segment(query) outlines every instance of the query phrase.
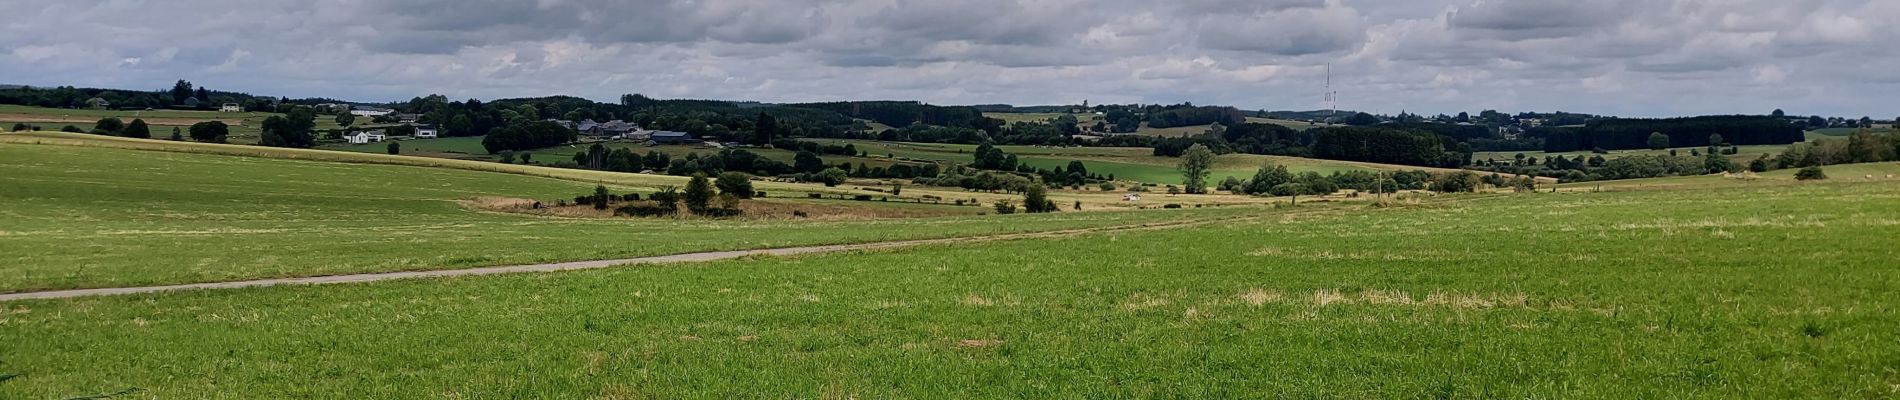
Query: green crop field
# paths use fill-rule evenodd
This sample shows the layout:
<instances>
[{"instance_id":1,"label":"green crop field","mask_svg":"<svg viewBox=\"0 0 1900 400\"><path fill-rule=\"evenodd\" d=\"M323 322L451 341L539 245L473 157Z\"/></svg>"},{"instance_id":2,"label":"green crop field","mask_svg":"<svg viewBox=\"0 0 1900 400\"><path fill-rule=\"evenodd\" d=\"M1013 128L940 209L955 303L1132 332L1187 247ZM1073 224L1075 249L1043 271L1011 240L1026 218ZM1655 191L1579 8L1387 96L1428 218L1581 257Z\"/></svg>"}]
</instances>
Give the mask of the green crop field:
<instances>
[{"instance_id":1,"label":"green crop field","mask_svg":"<svg viewBox=\"0 0 1900 400\"><path fill-rule=\"evenodd\" d=\"M1175 229L852 253L542 274L10 302L0 306L0 398L64 398L133 390L132 398L413 398L1893 398L1899 385L1900 260L1900 184L1835 181L1820 183L1715 184L1691 190L1443 196L1392 208L1348 206L1257 211L1267 219ZM258 169L247 161L185 157L156 165L80 164L49 156L5 164L49 167L0 175L58 178L75 187L147 170ZM131 214L167 196L201 197L146 187L109 201L63 199L75 217L56 222L69 232L98 232L97 219ZM513 228L464 215L453 221L386 215L400 224L382 239L401 242L418 225L472 223L454 233L522 236ZM230 218L269 212L242 203L285 199L288 189L249 187L259 194L173 211ZM76 269L126 255L169 257L156 245L142 251L40 262ZM487 255L449 242L415 245L417 254ZM229 249L233 261L297 251L261 246ZM230 232L196 238L229 246L272 240ZM51 244L7 247L8 254L42 257L66 252ZM318 192L280 213L341 201ZM436 179L435 197L455 197L462 182ZM234 183L184 180L176 186L238 190ZM550 245L589 246L586 241L537 238ZM292 228L330 222L299 219L277 223ZM3 161L29 154L8 144ZM105 234L59 242L78 247Z\"/></svg>"},{"instance_id":2,"label":"green crop field","mask_svg":"<svg viewBox=\"0 0 1900 400\"><path fill-rule=\"evenodd\" d=\"M1180 184L1183 179L1178 158L1154 156L1150 148L1094 147L997 146L1000 150L1018 155L1020 161L1042 168L1065 167L1071 161L1083 161L1089 171L1105 175L1114 174L1116 179L1156 184ZM1383 164L1244 154L1227 154L1217 157L1211 177L1214 182L1231 176L1242 179L1250 178L1258 168L1268 163L1284 165L1294 173L1314 172L1324 174L1352 170L1424 170L1436 172L1449 171L1444 169ZM968 163L973 161L975 145L892 142L838 139L816 139L824 143L850 143L873 156L888 156L903 159L951 163Z\"/></svg>"},{"instance_id":3,"label":"green crop field","mask_svg":"<svg viewBox=\"0 0 1900 400\"><path fill-rule=\"evenodd\" d=\"M402 154L465 159L487 159L491 157L482 143L483 137L476 136L472 137L448 137L428 139L392 140L398 143ZM386 153L389 142L360 144L335 143L319 146L318 149L371 153Z\"/></svg>"},{"instance_id":4,"label":"green crop field","mask_svg":"<svg viewBox=\"0 0 1900 400\"><path fill-rule=\"evenodd\" d=\"M631 219L572 219L475 212L459 202L487 195L552 201L591 193L596 176L619 192L650 193L656 186L681 184L681 178L530 167L451 160L434 160L445 164L381 165L0 142L0 208L6 216L0 226L0 252L11 257L0 269L0 292L177 283L400 270L447 269L556 261L618 258L686 252L960 236L1133 224L1203 215L1213 218L1247 211L1234 209L1175 212L1103 212L1026 216L1005 216L814 222L800 221ZM394 161L432 161L423 158L234 146L135 141L185 147L248 149L282 155L356 156ZM816 186L760 182L756 187L804 202L802 194L779 191ZM454 163L521 169L513 174L437 167ZM876 202L852 202L851 206L880 207ZM543 173L564 180L518 174Z\"/></svg>"},{"instance_id":5,"label":"green crop field","mask_svg":"<svg viewBox=\"0 0 1900 400\"><path fill-rule=\"evenodd\" d=\"M20 123L40 126L43 131L58 131L68 124L89 132L100 118L117 117L128 123L134 119L145 119L150 126L153 138L165 138L170 136L173 127L188 131L189 126L198 122L221 121L229 125L230 133L228 140L233 143L256 143L259 138L262 121L266 118L283 114L258 112L228 113L209 111L64 109L14 105L0 105L0 128L10 129L13 124ZM318 115L315 121L317 129L336 129L340 127L330 115Z\"/></svg>"}]
</instances>

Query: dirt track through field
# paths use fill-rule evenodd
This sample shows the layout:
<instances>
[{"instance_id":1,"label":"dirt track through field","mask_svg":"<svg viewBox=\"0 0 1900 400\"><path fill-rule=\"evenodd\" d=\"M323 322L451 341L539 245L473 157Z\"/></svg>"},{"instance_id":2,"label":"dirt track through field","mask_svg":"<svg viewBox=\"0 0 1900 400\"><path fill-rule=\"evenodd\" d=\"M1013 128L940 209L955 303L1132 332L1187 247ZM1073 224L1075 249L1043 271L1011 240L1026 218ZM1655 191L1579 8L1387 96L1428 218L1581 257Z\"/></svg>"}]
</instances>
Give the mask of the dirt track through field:
<instances>
[{"instance_id":1,"label":"dirt track through field","mask_svg":"<svg viewBox=\"0 0 1900 400\"><path fill-rule=\"evenodd\" d=\"M1084 234L1178 228L1212 223L1252 220L1271 216L1282 217L1311 214L1307 213L1276 213L1250 217L1197 220L984 236L865 243L748 250L705 252L634 258L445 270L413 271L234 281L154 286L62 290L0 294L0 302L36 299L54 299L150 293L171 291L246 288L285 285L310 285L372 282L394 280L582 270L634 265L719 261L754 256L781 256L863 250L889 249L938 244L956 244L1019 239L1058 237Z\"/></svg>"}]
</instances>

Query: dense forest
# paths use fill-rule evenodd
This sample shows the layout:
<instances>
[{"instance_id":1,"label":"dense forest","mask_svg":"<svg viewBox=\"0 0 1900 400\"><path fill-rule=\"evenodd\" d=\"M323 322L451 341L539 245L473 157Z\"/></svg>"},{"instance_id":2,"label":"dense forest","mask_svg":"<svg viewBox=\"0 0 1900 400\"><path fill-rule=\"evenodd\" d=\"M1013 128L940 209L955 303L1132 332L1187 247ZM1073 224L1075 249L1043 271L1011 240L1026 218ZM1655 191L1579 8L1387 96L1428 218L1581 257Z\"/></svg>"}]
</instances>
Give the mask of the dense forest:
<instances>
[{"instance_id":1,"label":"dense forest","mask_svg":"<svg viewBox=\"0 0 1900 400\"><path fill-rule=\"evenodd\" d=\"M1542 138L1544 152L1565 152L1598 149L1610 150L1652 148L1651 133L1661 133L1667 140L1665 147L1699 147L1724 144L1742 145L1787 144L1805 140L1803 130L1786 119L1766 116L1705 116L1667 119L1600 119L1579 127L1532 128L1526 134ZM1726 143L1710 143L1711 138L1720 137Z\"/></svg>"}]
</instances>

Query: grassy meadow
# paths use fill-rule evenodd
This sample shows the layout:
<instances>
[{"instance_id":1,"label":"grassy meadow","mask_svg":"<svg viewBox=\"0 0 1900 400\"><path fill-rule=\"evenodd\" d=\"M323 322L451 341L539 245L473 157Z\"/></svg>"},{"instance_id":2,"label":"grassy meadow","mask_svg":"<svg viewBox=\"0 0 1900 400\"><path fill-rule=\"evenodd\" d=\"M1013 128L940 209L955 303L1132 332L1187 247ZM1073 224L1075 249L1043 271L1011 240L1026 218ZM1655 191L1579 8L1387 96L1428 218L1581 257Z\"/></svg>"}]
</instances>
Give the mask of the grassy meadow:
<instances>
[{"instance_id":1,"label":"grassy meadow","mask_svg":"<svg viewBox=\"0 0 1900 400\"><path fill-rule=\"evenodd\" d=\"M1444 196L1391 208L1350 207L1282 209L1269 218L1189 228L895 250L540 274L0 303L0 375L0 398L59 398L136 390L132 397L399 398L1316 398L1893 398L1900 389L1899 291L1900 183L1725 184L1691 190ZM52 245L9 249L9 253L53 254ZM430 253L467 253L428 242ZM477 219L466 234L495 228Z\"/></svg>"},{"instance_id":2,"label":"grassy meadow","mask_svg":"<svg viewBox=\"0 0 1900 400\"><path fill-rule=\"evenodd\" d=\"M0 105L0 128L10 129L16 122L40 126L43 131L58 131L68 124L89 132L101 118L118 117L128 124L134 119L144 119L150 125L152 137L159 138L169 137L173 127L180 128L182 135L188 135L189 126L198 122L221 121L230 126L229 142L250 144L259 141L262 121L266 118L283 114L260 112L228 113L212 111L65 109L15 105ZM332 116L320 115L315 120L317 130L339 129Z\"/></svg>"},{"instance_id":3,"label":"grassy meadow","mask_svg":"<svg viewBox=\"0 0 1900 400\"><path fill-rule=\"evenodd\" d=\"M1083 161L1089 172L1115 175L1115 179L1155 184L1181 184L1183 180L1178 158L1154 156L1150 148L1098 147L1053 147L1006 145L996 147L1006 152L1017 155L1020 161L1041 168L1066 167L1070 161ZM1353 170L1377 171L1424 170L1437 172L1450 171L1445 169L1372 163L1234 153L1217 157L1209 180L1218 181L1230 176L1242 179L1250 178L1261 166L1270 163L1287 166L1292 173L1314 172L1324 174ZM813 139L823 143L849 143L872 156L883 156L901 159L953 163L968 163L973 161L975 145L893 142L839 139Z\"/></svg>"},{"instance_id":4,"label":"grassy meadow","mask_svg":"<svg viewBox=\"0 0 1900 400\"><path fill-rule=\"evenodd\" d=\"M414 165L353 164L311 159L289 159L132 150L98 147L0 143L0 209L6 216L0 226L0 254L10 255L0 270L0 292L179 283L385 271L437 269L642 256L690 252L964 236L1123 225L1194 218L1219 218L1252 212L1245 209L1067 213L1048 215L809 221L778 220L572 219L473 211L462 202L488 196L554 201L592 193L596 177L618 193L649 193L659 186L683 184L683 178L515 166L495 163L241 146L176 143L181 149L246 150L281 156L371 157L391 162L420 160ZM790 202L813 201L778 189L822 186L759 182L756 186ZM521 168L516 171L478 171L424 164L420 161ZM955 207L839 200L840 207ZM80 143L175 145L171 142L79 138ZM850 188L835 188L836 193L874 193ZM967 194L971 197L1017 198L998 194ZM33 138L6 133L0 139Z\"/></svg>"}]
</instances>

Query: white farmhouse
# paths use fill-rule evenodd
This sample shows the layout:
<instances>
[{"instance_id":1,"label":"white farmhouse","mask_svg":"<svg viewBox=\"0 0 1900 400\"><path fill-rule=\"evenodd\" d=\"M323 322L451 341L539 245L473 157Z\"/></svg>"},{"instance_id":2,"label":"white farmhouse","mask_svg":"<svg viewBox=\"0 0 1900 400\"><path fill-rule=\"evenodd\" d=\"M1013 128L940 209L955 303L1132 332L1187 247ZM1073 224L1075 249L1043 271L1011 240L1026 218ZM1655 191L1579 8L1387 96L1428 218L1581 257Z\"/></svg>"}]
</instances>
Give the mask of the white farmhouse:
<instances>
[{"instance_id":1,"label":"white farmhouse","mask_svg":"<svg viewBox=\"0 0 1900 400\"><path fill-rule=\"evenodd\" d=\"M375 142L381 142L386 140L386 133L380 131L371 131L355 132L344 136L350 144L365 144Z\"/></svg>"},{"instance_id":2,"label":"white farmhouse","mask_svg":"<svg viewBox=\"0 0 1900 400\"><path fill-rule=\"evenodd\" d=\"M221 112L241 112L243 111L242 107L238 104L234 103L224 103L219 110Z\"/></svg>"},{"instance_id":3,"label":"white farmhouse","mask_svg":"<svg viewBox=\"0 0 1900 400\"><path fill-rule=\"evenodd\" d=\"M416 125L414 133L414 137L420 139L433 139L439 137L439 131L433 125Z\"/></svg>"}]
</instances>

